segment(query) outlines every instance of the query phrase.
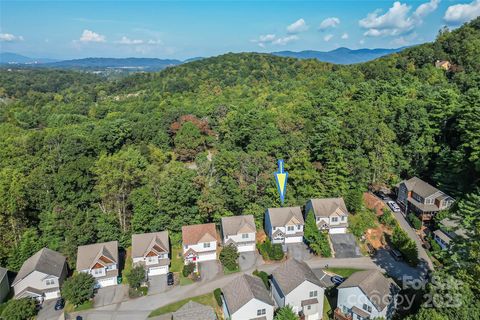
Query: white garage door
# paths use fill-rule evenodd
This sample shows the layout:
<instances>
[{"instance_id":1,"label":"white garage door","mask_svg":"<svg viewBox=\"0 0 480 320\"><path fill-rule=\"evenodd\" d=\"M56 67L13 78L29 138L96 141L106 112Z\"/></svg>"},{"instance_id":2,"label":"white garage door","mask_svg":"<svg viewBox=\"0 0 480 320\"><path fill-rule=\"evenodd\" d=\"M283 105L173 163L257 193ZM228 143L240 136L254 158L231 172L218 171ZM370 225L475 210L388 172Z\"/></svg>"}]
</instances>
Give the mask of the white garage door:
<instances>
[{"instance_id":1,"label":"white garage door","mask_svg":"<svg viewBox=\"0 0 480 320\"><path fill-rule=\"evenodd\" d=\"M168 266L162 266L158 267L153 267L149 268L149 276L158 275L166 274L168 271Z\"/></svg>"},{"instance_id":2,"label":"white garage door","mask_svg":"<svg viewBox=\"0 0 480 320\"><path fill-rule=\"evenodd\" d=\"M60 297L60 291L54 291L50 292L46 292L45 295L45 300L55 299L56 298Z\"/></svg>"},{"instance_id":3,"label":"white garage door","mask_svg":"<svg viewBox=\"0 0 480 320\"><path fill-rule=\"evenodd\" d=\"M116 285L116 277L111 278L101 279L97 280L99 287L105 287L109 286Z\"/></svg>"},{"instance_id":4,"label":"white garage door","mask_svg":"<svg viewBox=\"0 0 480 320\"><path fill-rule=\"evenodd\" d=\"M329 231L330 234L342 234L346 233L346 228L344 227L341 227L337 228L330 228Z\"/></svg>"}]
</instances>

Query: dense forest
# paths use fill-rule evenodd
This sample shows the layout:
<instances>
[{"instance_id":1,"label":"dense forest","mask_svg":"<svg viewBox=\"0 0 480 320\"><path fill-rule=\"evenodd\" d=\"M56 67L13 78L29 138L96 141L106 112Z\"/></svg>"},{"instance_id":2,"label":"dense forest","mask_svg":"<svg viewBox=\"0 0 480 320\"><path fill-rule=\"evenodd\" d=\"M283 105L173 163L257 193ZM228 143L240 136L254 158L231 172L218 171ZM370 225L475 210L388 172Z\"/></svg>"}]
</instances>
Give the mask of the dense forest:
<instances>
[{"instance_id":1,"label":"dense forest","mask_svg":"<svg viewBox=\"0 0 480 320\"><path fill-rule=\"evenodd\" d=\"M87 73L55 70L1 69L0 76L0 265L17 271L26 258L43 246L63 252L74 267L77 246L102 241L119 240L124 247L129 245L132 233L168 229L178 241L181 225L217 221L224 216L252 213L261 227L265 208L279 205L273 176L277 159L283 158L289 175L285 205L303 205L311 197L343 196L348 200L369 188L383 185L392 186L403 178L416 175L432 183L456 198L455 214L466 217L465 226L470 232L469 243L457 243L458 249L445 267L451 276L464 280L472 291L471 309L478 303L480 272L480 190L480 17L456 30L441 30L435 42L421 45L367 63L345 66L252 53L228 54L185 64L156 73L141 73L113 81ZM454 66L448 71L434 67L437 59L449 60ZM438 309L437 319L454 319L454 314ZM479 311L465 308L465 319L475 318ZM422 310L418 317L433 318Z\"/></svg>"}]
</instances>

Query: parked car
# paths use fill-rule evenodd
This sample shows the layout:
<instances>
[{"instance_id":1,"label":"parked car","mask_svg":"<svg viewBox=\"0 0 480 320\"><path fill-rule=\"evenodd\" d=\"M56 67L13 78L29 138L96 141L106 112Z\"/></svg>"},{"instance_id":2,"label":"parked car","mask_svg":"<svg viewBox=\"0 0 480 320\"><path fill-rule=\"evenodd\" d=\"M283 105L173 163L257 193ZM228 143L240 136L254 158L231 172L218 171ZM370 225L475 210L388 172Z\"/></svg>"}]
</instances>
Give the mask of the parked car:
<instances>
[{"instance_id":1,"label":"parked car","mask_svg":"<svg viewBox=\"0 0 480 320\"><path fill-rule=\"evenodd\" d=\"M332 279L331 280L334 284L339 285L345 281L345 278L344 278L340 276L334 276L330 278Z\"/></svg>"},{"instance_id":2,"label":"parked car","mask_svg":"<svg viewBox=\"0 0 480 320\"><path fill-rule=\"evenodd\" d=\"M64 308L65 304L65 300L62 298L60 298L56 301L54 309L57 310L62 310Z\"/></svg>"},{"instance_id":3,"label":"parked car","mask_svg":"<svg viewBox=\"0 0 480 320\"><path fill-rule=\"evenodd\" d=\"M170 286L174 285L174 276L172 272L168 272L167 275L167 285Z\"/></svg>"},{"instance_id":4,"label":"parked car","mask_svg":"<svg viewBox=\"0 0 480 320\"><path fill-rule=\"evenodd\" d=\"M375 193L378 197L384 201L392 200L390 198L390 197L383 192L381 191L379 191Z\"/></svg>"},{"instance_id":5,"label":"parked car","mask_svg":"<svg viewBox=\"0 0 480 320\"><path fill-rule=\"evenodd\" d=\"M388 201L387 203L389 207L390 207L392 211L396 212L400 212L401 210L397 203L396 203L393 201Z\"/></svg>"},{"instance_id":6,"label":"parked car","mask_svg":"<svg viewBox=\"0 0 480 320\"><path fill-rule=\"evenodd\" d=\"M370 256L374 256L376 254L376 250L370 243L366 243L367 249Z\"/></svg>"},{"instance_id":7,"label":"parked car","mask_svg":"<svg viewBox=\"0 0 480 320\"><path fill-rule=\"evenodd\" d=\"M395 249L392 249L391 248L390 253L394 259L398 261L402 260L402 255L399 251Z\"/></svg>"},{"instance_id":8,"label":"parked car","mask_svg":"<svg viewBox=\"0 0 480 320\"><path fill-rule=\"evenodd\" d=\"M76 320L83 320L83 317L81 316L76 316Z\"/></svg>"}]
</instances>

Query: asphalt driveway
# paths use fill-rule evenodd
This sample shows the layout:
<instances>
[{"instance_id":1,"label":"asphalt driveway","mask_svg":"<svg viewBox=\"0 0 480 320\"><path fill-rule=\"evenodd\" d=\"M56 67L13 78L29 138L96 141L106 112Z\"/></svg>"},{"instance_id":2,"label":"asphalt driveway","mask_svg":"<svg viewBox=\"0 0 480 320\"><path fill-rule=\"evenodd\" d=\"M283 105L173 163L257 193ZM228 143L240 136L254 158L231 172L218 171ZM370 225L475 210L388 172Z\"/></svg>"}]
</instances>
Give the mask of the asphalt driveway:
<instances>
[{"instance_id":1,"label":"asphalt driveway","mask_svg":"<svg viewBox=\"0 0 480 320\"><path fill-rule=\"evenodd\" d=\"M120 285L116 285L98 289L98 291L94 298L94 306L95 308L104 306L118 303L124 301L128 299L128 286Z\"/></svg>"},{"instance_id":2,"label":"asphalt driveway","mask_svg":"<svg viewBox=\"0 0 480 320\"><path fill-rule=\"evenodd\" d=\"M287 252L288 258L292 258L296 259L300 261L304 261L309 260L312 256L308 247L305 243L301 242L303 243L298 243L286 244L287 248Z\"/></svg>"},{"instance_id":3,"label":"asphalt driveway","mask_svg":"<svg viewBox=\"0 0 480 320\"><path fill-rule=\"evenodd\" d=\"M46 320L59 319L60 316L63 312L63 310L59 310L57 311L54 309L57 299L51 299L53 300L48 300L43 302L42 307L39 312L36 319L41 320Z\"/></svg>"},{"instance_id":4,"label":"asphalt driveway","mask_svg":"<svg viewBox=\"0 0 480 320\"><path fill-rule=\"evenodd\" d=\"M330 238L333 248L335 252L335 258L351 258L362 257L360 250L357 245L353 234L348 233L344 234L330 234Z\"/></svg>"},{"instance_id":5,"label":"asphalt driveway","mask_svg":"<svg viewBox=\"0 0 480 320\"><path fill-rule=\"evenodd\" d=\"M215 261L207 261L199 263L199 268L202 282L208 281L213 279L218 275L219 275L223 274L222 269L221 263L217 260L213 260Z\"/></svg>"},{"instance_id":6,"label":"asphalt driveway","mask_svg":"<svg viewBox=\"0 0 480 320\"><path fill-rule=\"evenodd\" d=\"M156 275L154 276L150 276L149 279L149 286L148 295L151 295L160 293L164 292L168 289L167 282L167 275Z\"/></svg>"},{"instance_id":7,"label":"asphalt driveway","mask_svg":"<svg viewBox=\"0 0 480 320\"><path fill-rule=\"evenodd\" d=\"M240 251L238 260L239 266L241 271L249 270L257 265L257 254L254 250L254 252L241 252Z\"/></svg>"}]
</instances>

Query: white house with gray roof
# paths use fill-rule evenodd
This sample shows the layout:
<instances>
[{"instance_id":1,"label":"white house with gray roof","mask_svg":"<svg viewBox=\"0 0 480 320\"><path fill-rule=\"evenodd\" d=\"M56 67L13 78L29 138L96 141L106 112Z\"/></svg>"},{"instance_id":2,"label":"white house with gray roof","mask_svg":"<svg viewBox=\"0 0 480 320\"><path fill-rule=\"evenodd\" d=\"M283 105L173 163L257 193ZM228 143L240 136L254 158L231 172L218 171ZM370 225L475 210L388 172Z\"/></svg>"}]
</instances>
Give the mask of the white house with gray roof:
<instances>
[{"instance_id":1,"label":"white house with gray roof","mask_svg":"<svg viewBox=\"0 0 480 320\"><path fill-rule=\"evenodd\" d=\"M396 305L396 297L400 289L393 280L386 278L379 270L368 270L354 273L338 287L338 291L337 308L334 313L336 319L342 319L349 318L355 320L371 319L381 317L387 319L391 319L395 311Z\"/></svg>"},{"instance_id":2,"label":"white house with gray roof","mask_svg":"<svg viewBox=\"0 0 480 320\"><path fill-rule=\"evenodd\" d=\"M225 246L231 244L237 247L238 252L252 252L256 250L256 227L253 215L243 215L237 216L225 217L221 219L222 232L223 238L223 242Z\"/></svg>"},{"instance_id":3,"label":"white house with gray roof","mask_svg":"<svg viewBox=\"0 0 480 320\"><path fill-rule=\"evenodd\" d=\"M140 265L144 267L148 276L162 275L168 273L170 261L169 256L170 248L168 231L160 231L162 232L157 232L132 235L132 258L134 267Z\"/></svg>"},{"instance_id":4,"label":"white house with gray roof","mask_svg":"<svg viewBox=\"0 0 480 320\"><path fill-rule=\"evenodd\" d=\"M222 306L226 319L235 320L256 319L273 320L274 310L274 303L265 285L261 279L250 275L245 274L238 277L222 288Z\"/></svg>"},{"instance_id":5,"label":"white house with gray roof","mask_svg":"<svg viewBox=\"0 0 480 320\"><path fill-rule=\"evenodd\" d=\"M109 242L92 244L90 245L78 246L76 269L79 272L83 272L91 274L96 279L96 287L100 288L109 286L116 285L119 272L118 245L118 241L111 241Z\"/></svg>"},{"instance_id":6,"label":"white house with gray roof","mask_svg":"<svg viewBox=\"0 0 480 320\"><path fill-rule=\"evenodd\" d=\"M269 237L272 243L276 243L284 245L290 243L299 243L303 242L304 228L304 218L300 207L285 207L281 208L268 208L265 215L265 231Z\"/></svg>"},{"instance_id":7,"label":"white house with gray roof","mask_svg":"<svg viewBox=\"0 0 480 320\"><path fill-rule=\"evenodd\" d=\"M47 248L43 248L25 261L12 284L14 291L14 298L17 299L28 297L36 298L40 301L54 299L60 297L60 288L67 274L66 258L58 252L51 250Z\"/></svg>"},{"instance_id":8,"label":"white house with gray roof","mask_svg":"<svg viewBox=\"0 0 480 320\"><path fill-rule=\"evenodd\" d=\"M0 267L0 303L2 303L8 295L10 290L10 288L8 276L8 272L6 268Z\"/></svg>"},{"instance_id":9,"label":"white house with gray roof","mask_svg":"<svg viewBox=\"0 0 480 320\"><path fill-rule=\"evenodd\" d=\"M191 300L185 304L180 308L172 314L172 320L193 320L191 319L200 320L216 320L217 318L215 313L212 307L201 304Z\"/></svg>"},{"instance_id":10,"label":"white house with gray roof","mask_svg":"<svg viewBox=\"0 0 480 320\"><path fill-rule=\"evenodd\" d=\"M321 199L310 199L305 206L305 215L308 215L311 210L314 213L317 225L320 230L328 230L330 234L346 233L348 226L348 211L343 198L323 198Z\"/></svg>"},{"instance_id":11,"label":"white house with gray roof","mask_svg":"<svg viewBox=\"0 0 480 320\"><path fill-rule=\"evenodd\" d=\"M440 221L438 229L433 232L433 236L434 240L438 243L443 250L447 250L449 247L452 240L458 237L464 238L464 239L468 238L466 230L460 226L459 219L461 218L455 216L451 218L446 218Z\"/></svg>"},{"instance_id":12,"label":"white house with gray roof","mask_svg":"<svg viewBox=\"0 0 480 320\"><path fill-rule=\"evenodd\" d=\"M325 288L322 282L317 277L306 263L295 259L291 259L284 262L272 272L271 281L271 289L272 295L278 307L283 307L288 305L292 307L293 311L306 320L317 320L322 318L323 312L324 293Z\"/></svg>"}]
</instances>

